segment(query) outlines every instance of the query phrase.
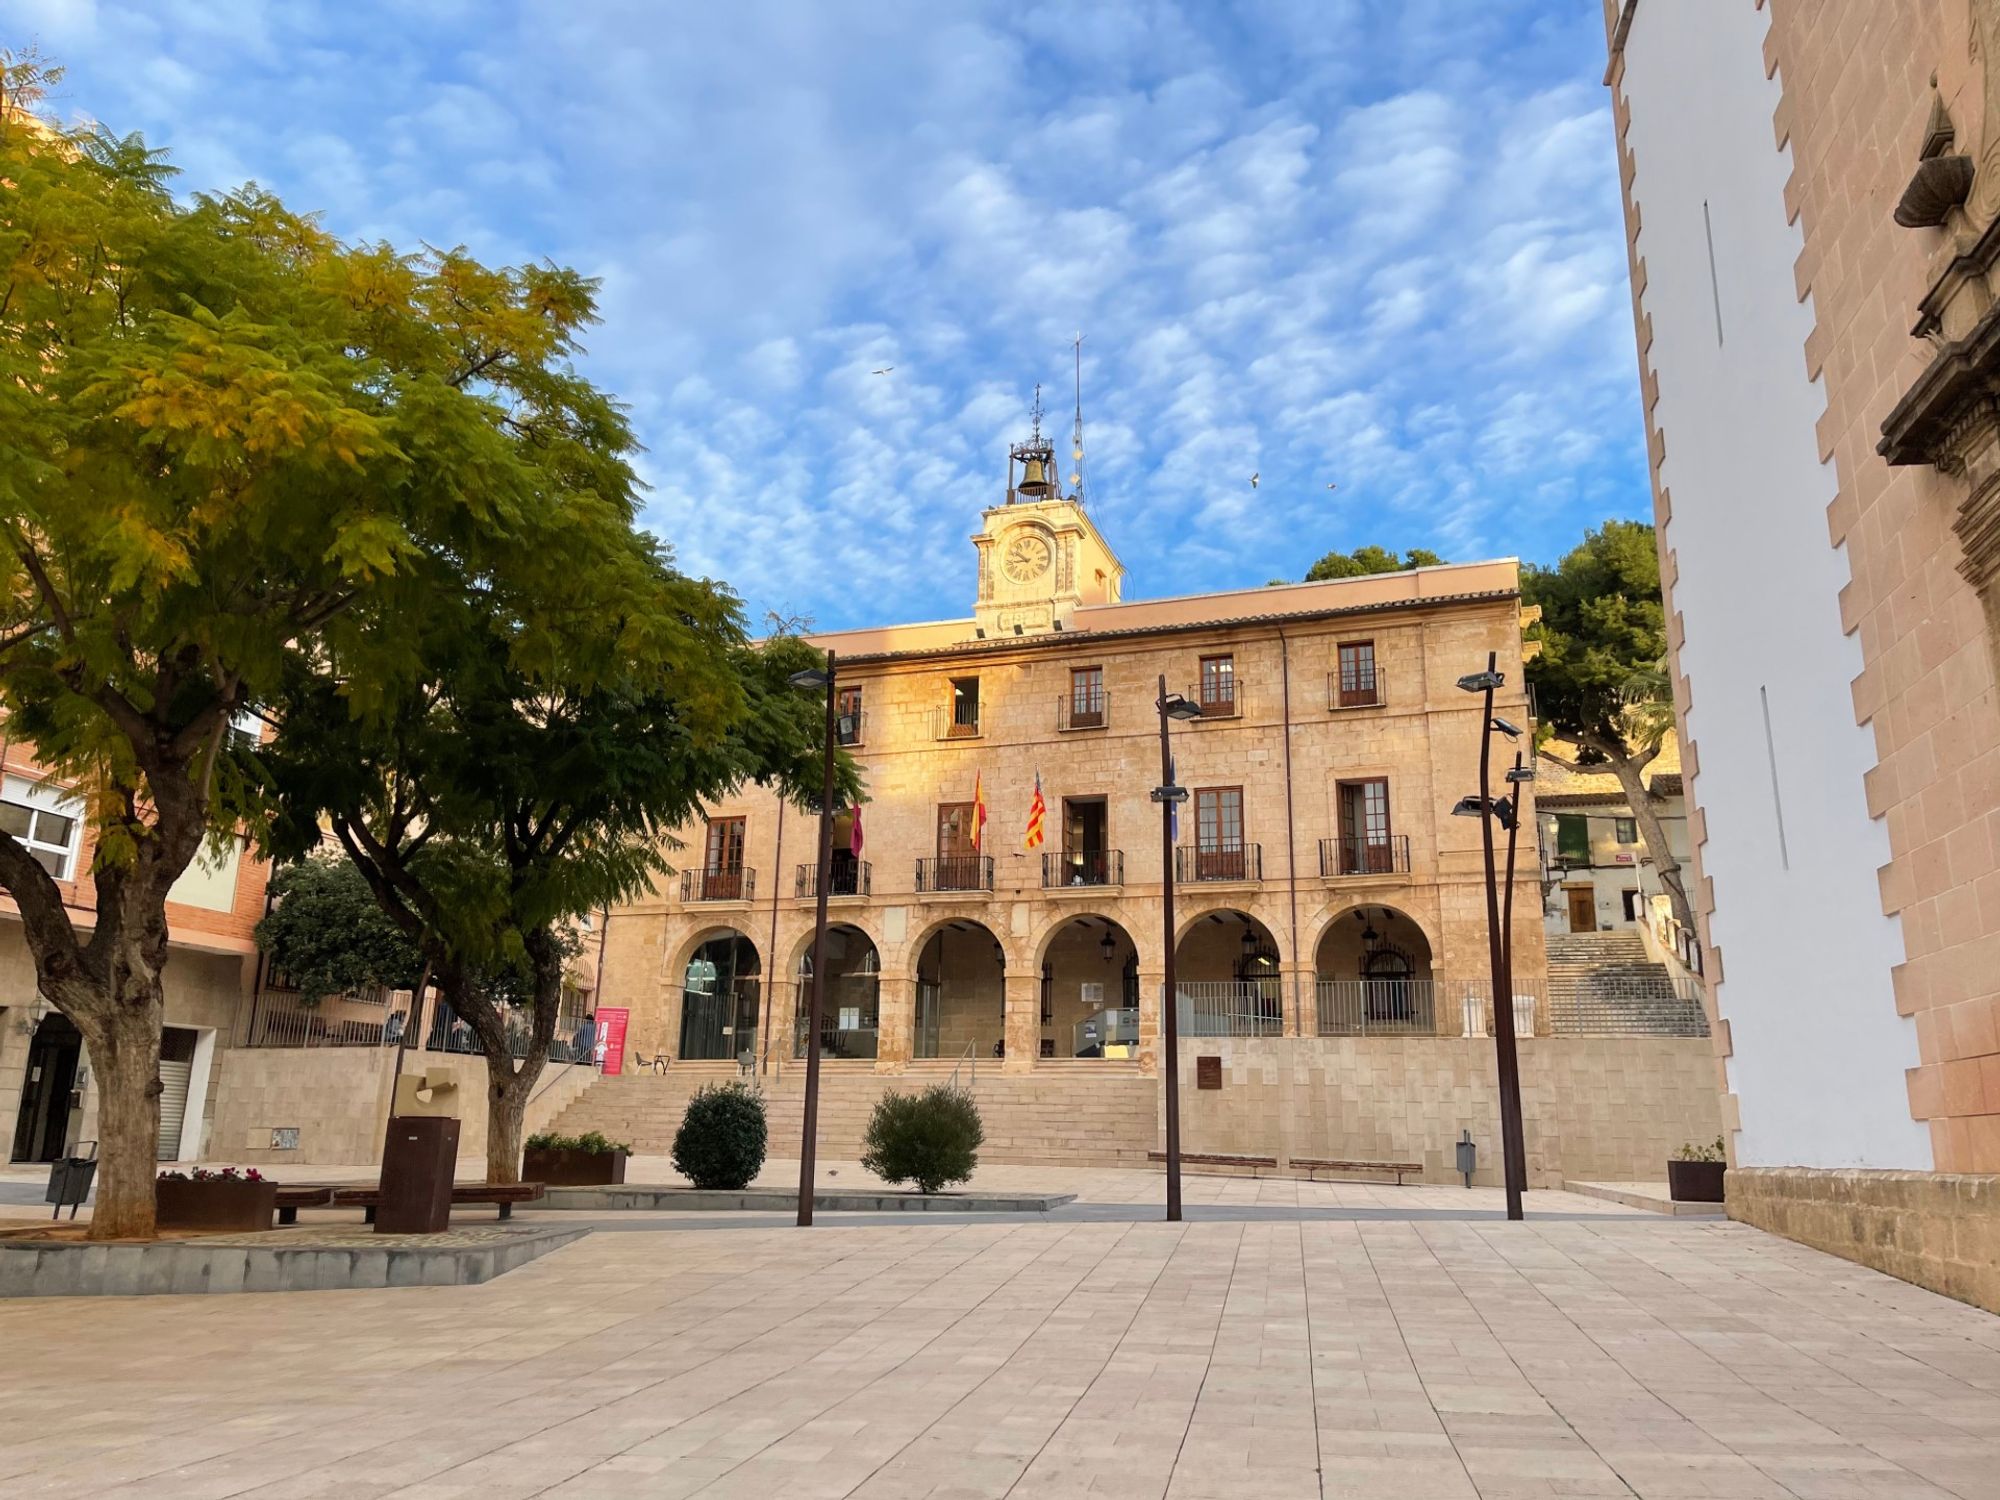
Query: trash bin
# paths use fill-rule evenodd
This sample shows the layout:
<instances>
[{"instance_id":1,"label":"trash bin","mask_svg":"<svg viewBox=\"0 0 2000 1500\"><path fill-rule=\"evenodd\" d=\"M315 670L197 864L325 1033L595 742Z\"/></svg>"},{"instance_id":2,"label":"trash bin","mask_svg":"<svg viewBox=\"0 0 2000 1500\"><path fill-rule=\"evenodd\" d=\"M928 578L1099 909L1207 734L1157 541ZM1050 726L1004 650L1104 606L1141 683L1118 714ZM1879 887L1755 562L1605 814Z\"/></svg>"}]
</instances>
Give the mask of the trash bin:
<instances>
[{"instance_id":1,"label":"trash bin","mask_svg":"<svg viewBox=\"0 0 2000 1500\"><path fill-rule=\"evenodd\" d=\"M402 1116L393 1120L387 1137L375 1231L390 1234L435 1233L448 1229L460 1122L450 1117Z\"/></svg>"},{"instance_id":2,"label":"trash bin","mask_svg":"<svg viewBox=\"0 0 2000 1500\"><path fill-rule=\"evenodd\" d=\"M44 1202L53 1204L52 1219L59 1218L62 1206L71 1207L71 1219L75 1218L77 1209L88 1197L92 1189L97 1161L97 1142L86 1142L90 1149L88 1156L71 1156L59 1158L52 1164Z\"/></svg>"}]
</instances>

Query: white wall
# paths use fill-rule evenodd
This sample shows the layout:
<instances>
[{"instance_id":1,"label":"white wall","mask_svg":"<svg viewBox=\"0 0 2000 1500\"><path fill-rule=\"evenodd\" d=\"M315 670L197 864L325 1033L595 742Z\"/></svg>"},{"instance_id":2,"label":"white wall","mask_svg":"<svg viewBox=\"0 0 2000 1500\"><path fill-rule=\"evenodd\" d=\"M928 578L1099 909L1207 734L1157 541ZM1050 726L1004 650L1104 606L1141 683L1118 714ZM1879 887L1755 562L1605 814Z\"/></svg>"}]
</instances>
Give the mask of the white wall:
<instances>
[{"instance_id":1,"label":"white wall","mask_svg":"<svg viewBox=\"0 0 2000 1500\"><path fill-rule=\"evenodd\" d=\"M1715 886L1711 936L1724 957L1717 1003L1732 1032L1729 1083L1740 1103L1739 1164L1930 1168L1929 1135L1910 1115L1903 1070L1918 1063L1914 1024L1896 1014L1889 970L1903 958L1898 923L1882 914L1875 871L1891 857L1885 829L1866 814L1862 775L1874 762L1871 732L1855 724L1848 683L1863 670L1859 643L1841 633L1837 594L1850 575L1844 555L1829 546L1825 514L1837 476L1818 460L1814 425L1825 407L1824 389L1807 381L1802 350L1815 316L1797 297L1793 269L1802 234L1785 220L1782 191L1792 163L1772 142L1781 82L1765 77L1761 49L1769 15L1748 0L1680 0L1638 5L1624 55L1640 236L1666 458L1660 478L1672 497L1665 543L1679 555L1673 606L1686 620L1679 665L1691 688L1685 730L1700 756L1693 796L1707 815L1702 870ZM1712 278L1703 203L1715 246Z\"/></svg>"}]
</instances>

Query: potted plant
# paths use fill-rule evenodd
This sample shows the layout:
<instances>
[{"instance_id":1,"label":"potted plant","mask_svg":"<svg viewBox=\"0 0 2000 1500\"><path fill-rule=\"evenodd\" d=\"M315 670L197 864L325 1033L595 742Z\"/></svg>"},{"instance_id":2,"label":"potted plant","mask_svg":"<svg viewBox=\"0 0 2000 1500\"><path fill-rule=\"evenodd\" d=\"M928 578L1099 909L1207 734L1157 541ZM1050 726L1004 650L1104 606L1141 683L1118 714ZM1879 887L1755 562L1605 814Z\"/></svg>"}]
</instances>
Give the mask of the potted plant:
<instances>
[{"instance_id":1,"label":"potted plant","mask_svg":"<svg viewBox=\"0 0 2000 1500\"><path fill-rule=\"evenodd\" d=\"M223 1232L260 1231L272 1228L276 1208L277 1182L265 1179L257 1170L226 1167L216 1170L196 1166L189 1172L171 1171L160 1174L156 1182L156 1219L160 1228Z\"/></svg>"},{"instance_id":2,"label":"potted plant","mask_svg":"<svg viewBox=\"0 0 2000 1500\"><path fill-rule=\"evenodd\" d=\"M1670 1198L1677 1202L1701 1202L1720 1203L1725 1200L1724 1183L1726 1156L1723 1140L1719 1135L1714 1142L1705 1144L1685 1143L1667 1163Z\"/></svg>"},{"instance_id":3,"label":"potted plant","mask_svg":"<svg viewBox=\"0 0 2000 1500\"><path fill-rule=\"evenodd\" d=\"M595 1186L621 1184L625 1181L626 1164L631 1150L629 1143L613 1142L596 1130L573 1137L545 1131L529 1137L525 1144L523 1178L553 1186Z\"/></svg>"}]
</instances>

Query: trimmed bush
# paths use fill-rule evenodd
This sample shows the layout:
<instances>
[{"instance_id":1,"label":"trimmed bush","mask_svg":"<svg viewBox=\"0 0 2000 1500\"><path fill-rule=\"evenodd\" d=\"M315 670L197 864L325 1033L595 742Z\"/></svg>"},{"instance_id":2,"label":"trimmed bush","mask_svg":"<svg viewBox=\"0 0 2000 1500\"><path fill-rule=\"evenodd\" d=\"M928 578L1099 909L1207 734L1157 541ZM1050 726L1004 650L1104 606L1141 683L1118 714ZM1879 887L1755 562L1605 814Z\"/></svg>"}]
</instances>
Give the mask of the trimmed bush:
<instances>
[{"instance_id":1,"label":"trimmed bush","mask_svg":"<svg viewBox=\"0 0 2000 1500\"><path fill-rule=\"evenodd\" d=\"M670 1153L675 1168L699 1189L740 1190L754 1180L764 1162L769 1138L762 1094L736 1081L699 1088L691 1098Z\"/></svg>"},{"instance_id":2,"label":"trimmed bush","mask_svg":"<svg viewBox=\"0 0 2000 1500\"><path fill-rule=\"evenodd\" d=\"M867 1130L862 1165L888 1183L914 1181L922 1193L931 1194L950 1184L968 1181L976 1166L978 1148L983 1142L983 1126L971 1093L941 1083L914 1095L888 1093L877 1103Z\"/></svg>"}]
</instances>

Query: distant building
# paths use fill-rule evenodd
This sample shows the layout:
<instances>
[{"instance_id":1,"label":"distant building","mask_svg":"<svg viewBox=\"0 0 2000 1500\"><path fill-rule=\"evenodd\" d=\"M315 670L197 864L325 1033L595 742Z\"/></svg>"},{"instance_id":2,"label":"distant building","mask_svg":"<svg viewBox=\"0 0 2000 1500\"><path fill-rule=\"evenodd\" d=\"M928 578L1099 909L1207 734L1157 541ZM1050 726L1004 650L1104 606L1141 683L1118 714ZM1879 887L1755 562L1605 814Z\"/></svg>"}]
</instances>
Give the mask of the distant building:
<instances>
[{"instance_id":1,"label":"distant building","mask_svg":"<svg viewBox=\"0 0 2000 1500\"><path fill-rule=\"evenodd\" d=\"M1995 691L2000 590L2000 139L2000 6L1975 0L1920 4L1606 0L1609 68L1630 247L1640 371L1685 767L1696 903L1708 952L1732 1164L1732 1212L1999 1309L1997 1192L1971 1199L1951 1174L2000 1174L2000 704ZM1973 1202L1985 1202L1984 1239L1962 1227Z\"/></svg>"},{"instance_id":2,"label":"distant building","mask_svg":"<svg viewBox=\"0 0 2000 1500\"><path fill-rule=\"evenodd\" d=\"M1538 752L1536 794L1544 893L1545 928L1552 936L1670 924L1673 914L1627 797L1616 775L1604 767L1578 766L1575 745L1552 739ZM1689 857L1680 762L1676 743L1671 736L1642 774L1675 859L1685 865Z\"/></svg>"}]
</instances>

